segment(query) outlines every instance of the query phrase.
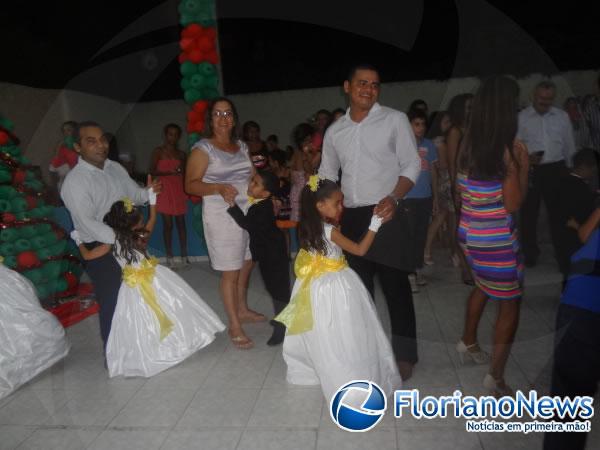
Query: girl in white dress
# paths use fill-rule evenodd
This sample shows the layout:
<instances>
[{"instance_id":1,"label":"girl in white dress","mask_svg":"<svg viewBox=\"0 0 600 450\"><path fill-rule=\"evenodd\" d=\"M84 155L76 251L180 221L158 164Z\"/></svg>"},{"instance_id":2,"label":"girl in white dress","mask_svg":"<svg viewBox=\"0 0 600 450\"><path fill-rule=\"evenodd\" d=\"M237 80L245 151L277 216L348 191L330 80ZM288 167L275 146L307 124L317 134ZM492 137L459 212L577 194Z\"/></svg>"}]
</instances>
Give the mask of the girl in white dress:
<instances>
[{"instance_id":1,"label":"girl in white dress","mask_svg":"<svg viewBox=\"0 0 600 450\"><path fill-rule=\"evenodd\" d=\"M353 254L365 255L383 221L374 214L369 230L359 244L345 237L332 223L338 223L343 208L342 203L343 196L337 184L328 180L320 180L316 175L311 177L302 192L299 234L301 249L295 262L296 281L293 288L291 303L275 318L286 325L287 331L283 347L283 357L287 364L287 381L293 384L321 386L327 402L342 385L356 379L374 381L389 395L402 384L390 343L382 327L370 295L357 274L346 263L342 250Z\"/></svg>"},{"instance_id":2,"label":"girl in white dress","mask_svg":"<svg viewBox=\"0 0 600 450\"><path fill-rule=\"evenodd\" d=\"M106 359L109 376L135 376L150 377L179 363L213 341L216 333L224 330L225 326L214 312L182 278L167 267L157 264L157 260L148 256L146 252L147 241L156 221L155 195L151 195L149 222L144 226L142 213L127 199L116 202L103 220L115 231L116 241L114 246L105 244L90 250L79 244L82 256L86 259L95 259L112 250L123 271L123 278L106 348Z\"/></svg>"}]
</instances>

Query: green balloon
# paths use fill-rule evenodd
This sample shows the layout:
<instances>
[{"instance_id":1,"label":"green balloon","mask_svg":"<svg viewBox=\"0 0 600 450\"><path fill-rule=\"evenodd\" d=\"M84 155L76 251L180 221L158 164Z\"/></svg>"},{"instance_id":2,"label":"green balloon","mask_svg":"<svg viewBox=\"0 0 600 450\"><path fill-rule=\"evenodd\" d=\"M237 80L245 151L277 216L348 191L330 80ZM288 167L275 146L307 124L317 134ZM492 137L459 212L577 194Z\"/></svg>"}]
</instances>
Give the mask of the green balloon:
<instances>
[{"instance_id":1,"label":"green balloon","mask_svg":"<svg viewBox=\"0 0 600 450\"><path fill-rule=\"evenodd\" d=\"M26 226L20 227L19 231L20 237L28 239L34 238L34 237L38 236L38 233L35 225L30 225Z\"/></svg>"},{"instance_id":2,"label":"green balloon","mask_svg":"<svg viewBox=\"0 0 600 450\"><path fill-rule=\"evenodd\" d=\"M183 0L181 4L182 4L184 12L191 14L195 14L199 12L202 8L202 4L197 0Z\"/></svg>"},{"instance_id":3,"label":"green balloon","mask_svg":"<svg viewBox=\"0 0 600 450\"><path fill-rule=\"evenodd\" d=\"M190 147L200 140L201 135L198 133L195 132L188 135L188 146Z\"/></svg>"},{"instance_id":4,"label":"green balloon","mask_svg":"<svg viewBox=\"0 0 600 450\"><path fill-rule=\"evenodd\" d=\"M202 90L202 92L203 98L207 99L211 99L218 98L220 95L219 91L215 88L207 88Z\"/></svg>"},{"instance_id":5,"label":"green balloon","mask_svg":"<svg viewBox=\"0 0 600 450\"><path fill-rule=\"evenodd\" d=\"M57 293L61 293L67 290L68 286L68 285L67 281L63 278L60 278L56 280L55 288L55 292Z\"/></svg>"},{"instance_id":6,"label":"green balloon","mask_svg":"<svg viewBox=\"0 0 600 450\"><path fill-rule=\"evenodd\" d=\"M44 214L44 212L42 208L35 208L33 209L28 211L29 217L37 219L45 217Z\"/></svg>"},{"instance_id":7,"label":"green balloon","mask_svg":"<svg viewBox=\"0 0 600 450\"><path fill-rule=\"evenodd\" d=\"M9 200L13 198L17 195L17 191L11 186L0 186L0 199L4 199Z\"/></svg>"},{"instance_id":8,"label":"green balloon","mask_svg":"<svg viewBox=\"0 0 600 450\"><path fill-rule=\"evenodd\" d=\"M189 84L192 88L197 89L201 88L205 85L204 76L198 73L192 75L189 80Z\"/></svg>"},{"instance_id":9,"label":"green balloon","mask_svg":"<svg viewBox=\"0 0 600 450\"><path fill-rule=\"evenodd\" d=\"M25 239L18 239L14 244L15 251L18 253L31 250L32 248L31 243L29 240Z\"/></svg>"},{"instance_id":10,"label":"green balloon","mask_svg":"<svg viewBox=\"0 0 600 450\"><path fill-rule=\"evenodd\" d=\"M25 276L25 277L29 279L32 283L37 284L42 282L44 278L43 271L40 269L34 269L32 270L26 271L21 274Z\"/></svg>"},{"instance_id":11,"label":"green balloon","mask_svg":"<svg viewBox=\"0 0 600 450\"><path fill-rule=\"evenodd\" d=\"M194 16L187 13L181 13L180 16L180 24L185 27L192 23L194 23Z\"/></svg>"},{"instance_id":12,"label":"green balloon","mask_svg":"<svg viewBox=\"0 0 600 450\"><path fill-rule=\"evenodd\" d=\"M184 95L184 99L188 104L192 104L201 99L202 99L202 95L198 90L194 89L189 89L185 91Z\"/></svg>"},{"instance_id":13,"label":"green balloon","mask_svg":"<svg viewBox=\"0 0 600 450\"><path fill-rule=\"evenodd\" d=\"M12 242L17 240L20 236L20 234L18 230L14 228L8 228L0 230L0 242Z\"/></svg>"},{"instance_id":14,"label":"green balloon","mask_svg":"<svg viewBox=\"0 0 600 450\"><path fill-rule=\"evenodd\" d=\"M54 232L52 231L45 233L42 235L44 238L48 246L52 245L57 242L58 238Z\"/></svg>"},{"instance_id":15,"label":"green balloon","mask_svg":"<svg viewBox=\"0 0 600 450\"><path fill-rule=\"evenodd\" d=\"M216 75L217 73L216 67L212 64L208 62L203 62L198 65L198 73L206 77Z\"/></svg>"},{"instance_id":16,"label":"green balloon","mask_svg":"<svg viewBox=\"0 0 600 450\"><path fill-rule=\"evenodd\" d=\"M29 180L23 183L23 184L28 188L36 192L39 192L43 190L43 183L38 180Z\"/></svg>"},{"instance_id":17,"label":"green balloon","mask_svg":"<svg viewBox=\"0 0 600 450\"><path fill-rule=\"evenodd\" d=\"M184 92L189 89L191 88L190 79L187 77L183 77L180 82L180 86Z\"/></svg>"},{"instance_id":18,"label":"green balloon","mask_svg":"<svg viewBox=\"0 0 600 450\"><path fill-rule=\"evenodd\" d=\"M47 233L52 232L52 227L50 224L46 223L41 223L43 224L38 224L40 233Z\"/></svg>"},{"instance_id":19,"label":"green balloon","mask_svg":"<svg viewBox=\"0 0 600 450\"><path fill-rule=\"evenodd\" d=\"M6 243L0 244L0 255L6 256L9 255L15 255L16 253L15 249L13 244L9 242L4 242Z\"/></svg>"},{"instance_id":20,"label":"green balloon","mask_svg":"<svg viewBox=\"0 0 600 450\"><path fill-rule=\"evenodd\" d=\"M4 265L12 269L17 267L17 261L15 256L13 255L6 255L8 256L4 256Z\"/></svg>"},{"instance_id":21,"label":"green balloon","mask_svg":"<svg viewBox=\"0 0 600 450\"><path fill-rule=\"evenodd\" d=\"M41 261L49 259L52 255L51 247L46 247L44 248L38 249L36 253L38 257Z\"/></svg>"},{"instance_id":22,"label":"green balloon","mask_svg":"<svg viewBox=\"0 0 600 450\"><path fill-rule=\"evenodd\" d=\"M48 244L45 239L44 236L36 236L31 239L32 250L39 250L48 246Z\"/></svg>"},{"instance_id":23,"label":"green balloon","mask_svg":"<svg viewBox=\"0 0 600 450\"><path fill-rule=\"evenodd\" d=\"M197 65L195 64L190 61L186 61L181 64L180 69L180 73L185 77L187 77L197 73Z\"/></svg>"},{"instance_id":24,"label":"green balloon","mask_svg":"<svg viewBox=\"0 0 600 450\"><path fill-rule=\"evenodd\" d=\"M14 212L22 212L27 210L28 209L28 205L26 200L22 197L16 197L12 199L11 200L11 204L13 213Z\"/></svg>"},{"instance_id":25,"label":"green balloon","mask_svg":"<svg viewBox=\"0 0 600 450\"><path fill-rule=\"evenodd\" d=\"M0 168L0 183L10 183L12 180L12 174L9 172Z\"/></svg>"},{"instance_id":26,"label":"green balloon","mask_svg":"<svg viewBox=\"0 0 600 450\"><path fill-rule=\"evenodd\" d=\"M0 117L0 125L6 129L10 131L12 131L14 128L14 124L8 119L4 117Z\"/></svg>"},{"instance_id":27,"label":"green balloon","mask_svg":"<svg viewBox=\"0 0 600 450\"><path fill-rule=\"evenodd\" d=\"M50 261L45 263L41 270L43 270L44 274L46 278L51 280L57 278L60 273L60 264L56 264L59 262L57 261Z\"/></svg>"},{"instance_id":28,"label":"green balloon","mask_svg":"<svg viewBox=\"0 0 600 450\"><path fill-rule=\"evenodd\" d=\"M66 248L66 241L62 240L57 242L51 246L50 247L53 256L59 256L63 254Z\"/></svg>"},{"instance_id":29,"label":"green balloon","mask_svg":"<svg viewBox=\"0 0 600 450\"><path fill-rule=\"evenodd\" d=\"M71 264L70 266L70 270L68 270L72 272L78 277L80 277L82 275L83 271L83 267L79 264Z\"/></svg>"},{"instance_id":30,"label":"green balloon","mask_svg":"<svg viewBox=\"0 0 600 450\"><path fill-rule=\"evenodd\" d=\"M29 218L27 212L19 212L14 214L16 219L17 220L21 221L26 219Z\"/></svg>"},{"instance_id":31,"label":"green balloon","mask_svg":"<svg viewBox=\"0 0 600 450\"><path fill-rule=\"evenodd\" d=\"M36 179L36 176L34 172L27 170L26 173L26 180L29 181Z\"/></svg>"},{"instance_id":32,"label":"green balloon","mask_svg":"<svg viewBox=\"0 0 600 450\"><path fill-rule=\"evenodd\" d=\"M10 212L12 206L9 200L4 199L0 199L0 213L3 212Z\"/></svg>"},{"instance_id":33,"label":"green balloon","mask_svg":"<svg viewBox=\"0 0 600 450\"><path fill-rule=\"evenodd\" d=\"M42 283L44 284L39 284L35 285L39 299L43 299L47 298L50 294L50 292L49 287L47 283Z\"/></svg>"}]
</instances>

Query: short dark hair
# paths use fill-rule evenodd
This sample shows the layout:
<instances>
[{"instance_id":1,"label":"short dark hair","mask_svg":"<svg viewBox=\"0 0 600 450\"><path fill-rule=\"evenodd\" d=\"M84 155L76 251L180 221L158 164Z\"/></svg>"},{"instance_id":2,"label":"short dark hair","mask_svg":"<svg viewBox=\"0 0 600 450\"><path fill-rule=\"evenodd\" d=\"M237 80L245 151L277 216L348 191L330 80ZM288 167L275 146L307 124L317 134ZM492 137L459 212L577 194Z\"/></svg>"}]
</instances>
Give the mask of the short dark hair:
<instances>
[{"instance_id":1,"label":"short dark hair","mask_svg":"<svg viewBox=\"0 0 600 450\"><path fill-rule=\"evenodd\" d=\"M414 100L413 100L409 106L408 111L411 111L416 109L420 109L418 105L424 105L427 110L428 106L424 99L416 99Z\"/></svg>"},{"instance_id":2,"label":"short dark hair","mask_svg":"<svg viewBox=\"0 0 600 450\"><path fill-rule=\"evenodd\" d=\"M256 128L260 133L260 125L255 121L249 120L251 121L247 121L243 124L242 131L243 135L246 135L247 131L251 128Z\"/></svg>"},{"instance_id":3,"label":"short dark hair","mask_svg":"<svg viewBox=\"0 0 600 450\"><path fill-rule=\"evenodd\" d=\"M293 142L294 142L297 148L301 148L302 144L306 138L311 136L315 133L315 129L311 125L307 123L302 123L297 125L294 129L292 133Z\"/></svg>"},{"instance_id":4,"label":"short dark hair","mask_svg":"<svg viewBox=\"0 0 600 450\"><path fill-rule=\"evenodd\" d=\"M335 108L332 112L332 115L334 115L338 113L342 113L340 114L344 115L346 114L346 110L342 108L338 107L339 108Z\"/></svg>"},{"instance_id":5,"label":"short dark hair","mask_svg":"<svg viewBox=\"0 0 600 450\"><path fill-rule=\"evenodd\" d=\"M264 189L272 195L276 194L279 189L279 179L273 172L266 170L257 170L256 174L257 173L261 178Z\"/></svg>"},{"instance_id":6,"label":"short dark hair","mask_svg":"<svg viewBox=\"0 0 600 450\"><path fill-rule=\"evenodd\" d=\"M163 128L163 132L166 136L167 131L172 128L172 129L176 129L179 133L180 135L182 134L182 130L180 126L174 123L167 123Z\"/></svg>"},{"instance_id":7,"label":"short dark hair","mask_svg":"<svg viewBox=\"0 0 600 450\"><path fill-rule=\"evenodd\" d=\"M417 109L413 109L408 111L407 115L410 122L411 122L417 119L422 119L426 124L428 119L426 114L423 110Z\"/></svg>"},{"instance_id":8,"label":"short dark hair","mask_svg":"<svg viewBox=\"0 0 600 450\"><path fill-rule=\"evenodd\" d=\"M83 121L77 124L73 135L75 142L80 143L80 135L81 129L89 127L96 127L102 129L102 128L97 122L89 120L85 121Z\"/></svg>"},{"instance_id":9,"label":"short dark hair","mask_svg":"<svg viewBox=\"0 0 600 450\"><path fill-rule=\"evenodd\" d=\"M273 142L277 144L278 142L278 136L274 134L272 134L268 136L266 140L267 141Z\"/></svg>"},{"instance_id":10,"label":"short dark hair","mask_svg":"<svg viewBox=\"0 0 600 450\"><path fill-rule=\"evenodd\" d=\"M589 148L583 148L577 151L573 157L573 168L584 167L595 167L597 164L596 153L593 149Z\"/></svg>"},{"instance_id":11,"label":"short dark hair","mask_svg":"<svg viewBox=\"0 0 600 450\"><path fill-rule=\"evenodd\" d=\"M346 81L351 81L352 79L355 75L358 70L367 70L376 72L379 77L379 70L373 65L369 63L360 63L351 67L347 74Z\"/></svg>"}]
</instances>

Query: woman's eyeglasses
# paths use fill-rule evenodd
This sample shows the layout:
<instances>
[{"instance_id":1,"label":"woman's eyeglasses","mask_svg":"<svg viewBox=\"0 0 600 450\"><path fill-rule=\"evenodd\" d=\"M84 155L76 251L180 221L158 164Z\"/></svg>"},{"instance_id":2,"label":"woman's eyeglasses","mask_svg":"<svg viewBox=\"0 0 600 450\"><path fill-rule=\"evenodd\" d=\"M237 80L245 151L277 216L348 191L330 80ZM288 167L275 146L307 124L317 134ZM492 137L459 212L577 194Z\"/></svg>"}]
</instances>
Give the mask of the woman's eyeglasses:
<instances>
[{"instance_id":1,"label":"woman's eyeglasses","mask_svg":"<svg viewBox=\"0 0 600 450\"><path fill-rule=\"evenodd\" d=\"M216 110L214 111L213 111L212 115L217 118L221 117L228 118L232 118L233 116L233 111L229 110L225 111L221 111Z\"/></svg>"}]
</instances>

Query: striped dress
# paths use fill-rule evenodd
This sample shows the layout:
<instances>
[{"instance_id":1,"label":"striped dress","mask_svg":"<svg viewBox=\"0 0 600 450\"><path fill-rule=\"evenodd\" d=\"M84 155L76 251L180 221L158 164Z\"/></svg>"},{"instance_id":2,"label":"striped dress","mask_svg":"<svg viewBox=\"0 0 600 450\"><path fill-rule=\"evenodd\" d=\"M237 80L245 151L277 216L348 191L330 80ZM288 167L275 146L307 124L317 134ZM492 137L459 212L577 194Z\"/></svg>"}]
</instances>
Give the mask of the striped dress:
<instances>
[{"instance_id":1,"label":"striped dress","mask_svg":"<svg viewBox=\"0 0 600 450\"><path fill-rule=\"evenodd\" d=\"M507 212L504 207L501 180L492 180L484 181L471 179L462 174L458 174L458 183L461 195L462 204L458 234L458 239L473 273L476 285L492 299L507 300L520 298L522 294L522 260L520 256L515 224L512 215Z\"/></svg>"}]
</instances>

